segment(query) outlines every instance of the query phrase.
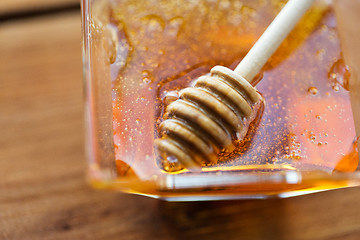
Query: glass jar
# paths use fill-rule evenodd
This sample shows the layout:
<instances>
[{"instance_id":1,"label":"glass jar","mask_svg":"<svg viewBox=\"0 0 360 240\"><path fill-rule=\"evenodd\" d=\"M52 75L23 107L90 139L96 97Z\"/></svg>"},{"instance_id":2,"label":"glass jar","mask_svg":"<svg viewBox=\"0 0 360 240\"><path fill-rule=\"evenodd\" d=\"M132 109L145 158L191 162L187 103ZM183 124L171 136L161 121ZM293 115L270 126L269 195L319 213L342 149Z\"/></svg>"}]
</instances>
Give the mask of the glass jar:
<instances>
[{"instance_id":1,"label":"glass jar","mask_svg":"<svg viewBox=\"0 0 360 240\"><path fill-rule=\"evenodd\" d=\"M356 25L359 20L360 0L316 1L311 8L256 77L257 89L264 99L263 106L257 110L244 137L234 141L232 151L214 150L216 157L215 161L201 162L197 168L189 168L172 156L163 156L155 146L156 139L162 139L160 125L167 118L166 107L179 98L180 90L193 85L196 79L208 73L216 64L234 69L287 1L281 0L270 1L230 0L82 0L83 24L83 52L86 104L86 123L87 129L86 144L89 164L88 178L94 187L144 195L171 201L247 198L287 197L319 191L359 185L357 137L359 133L360 111L359 107L360 46L359 42L360 32ZM187 146L191 156L195 158L199 151L196 146Z\"/></svg>"}]
</instances>

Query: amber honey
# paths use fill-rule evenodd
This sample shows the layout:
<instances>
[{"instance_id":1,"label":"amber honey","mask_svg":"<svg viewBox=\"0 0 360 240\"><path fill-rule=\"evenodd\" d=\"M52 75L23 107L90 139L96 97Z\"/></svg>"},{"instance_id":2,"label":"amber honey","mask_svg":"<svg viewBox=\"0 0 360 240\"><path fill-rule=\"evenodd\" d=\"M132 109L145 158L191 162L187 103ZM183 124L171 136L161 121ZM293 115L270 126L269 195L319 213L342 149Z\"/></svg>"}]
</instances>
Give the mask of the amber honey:
<instances>
[{"instance_id":1,"label":"amber honey","mask_svg":"<svg viewBox=\"0 0 360 240\"><path fill-rule=\"evenodd\" d=\"M111 72L112 88L113 140L117 173L120 180L117 186L131 192L160 195L164 195L156 182L170 175L183 177L189 181L187 192L237 193L260 192L280 192L286 190L297 190L322 185L309 182L296 185L282 182L256 184L259 179L250 184L232 183L226 188L213 185L191 185L190 181L196 181L186 169L172 172L164 171L164 163L158 159L154 150L154 140L159 137L158 125L163 119L164 110L169 103L178 97L179 90L192 85L197 78L208 73L213 66L220 65L233 68L239 63L286 2L278 0L267 1L261 0L201 0L197 1L159 0L137 1L121 0L110 2L109 21L104 27L107 39L104 43ZM348 83L350 76L347 66L342 58L335 17L331 7L317 2L310 10L258 75L257 89L265 99L265 107L251 125L247 135L237 146L236 150L229 154L220 154L218 164L208 166L194 175L214 177L228 173L232 176L275 175L289 171L304 174L314 173L327 176L335 172L351 172L357 170L358 156L356 145L356 136L350 101ZM174 194L181 194L174 186Z\"/></svg>"}]
</instances>

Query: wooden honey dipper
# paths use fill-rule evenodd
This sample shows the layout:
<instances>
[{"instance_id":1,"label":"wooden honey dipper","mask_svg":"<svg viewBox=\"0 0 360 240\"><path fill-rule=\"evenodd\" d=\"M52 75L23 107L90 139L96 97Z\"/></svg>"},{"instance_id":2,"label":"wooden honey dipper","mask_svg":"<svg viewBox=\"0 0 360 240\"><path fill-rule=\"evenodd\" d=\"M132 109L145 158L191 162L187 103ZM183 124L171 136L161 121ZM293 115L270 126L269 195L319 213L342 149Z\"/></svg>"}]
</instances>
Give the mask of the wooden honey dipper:
<instances>
[{"instance_id":1,"label":"wooden honey dipper","mask_svg":"<svg viewBox=\"0 0 360 240\"><path fill-rule=\"evenodd\" d=\"M221 151L232 152L234 148L233 139L242 140L247 133L249 124L255 117L263 98L251 84L254 78L312 4L314 0L289 0L281 11L247 54L234 71L222 66L216 66L211 69L210 74L197 79L194 87L189 87L180 91L180 98L167 106L163 121L160 125L161 138L155 140L155 145L159 154L164 161L180 163L180 165L189 169L197 169L205 164L217 162L217 154ZM169 167L163 167L167 171L174 171Z\"/></svg>"}]
</instances>

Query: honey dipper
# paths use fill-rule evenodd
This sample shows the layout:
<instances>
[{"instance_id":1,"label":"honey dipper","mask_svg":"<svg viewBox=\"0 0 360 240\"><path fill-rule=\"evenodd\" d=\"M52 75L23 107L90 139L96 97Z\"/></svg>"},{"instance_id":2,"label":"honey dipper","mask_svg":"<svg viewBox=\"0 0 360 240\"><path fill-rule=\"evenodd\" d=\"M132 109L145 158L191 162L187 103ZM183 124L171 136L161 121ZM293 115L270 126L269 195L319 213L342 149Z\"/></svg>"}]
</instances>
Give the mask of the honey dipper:
<instances>
[{"instance_id":1,"label":"honey dipper","mask_svg":"<svg viewBox=\"0 0 360 240\"><path fill-rule=\"evenodd\" d=\"M164 121L159 126L162 137L155 140L155 145L162 160L168 162L168 166L164 165L164 170L169 171L179 170L176 168L172 169L172 164L190 169L196 169L206 164L217 162L217 154L221 151L230 152L234 150L233 140L242 140L248 131L248 125L255 117L262 99L255 87L250 84L261 69L311 5L314 0L289 0L274 20L240 63L234 70L221 66L216 66L212 68L209 75L202 76L196 80L194 87L189 87L180 91L180 98L167 106L164 117Z\"/></svg>"}]
</instances>

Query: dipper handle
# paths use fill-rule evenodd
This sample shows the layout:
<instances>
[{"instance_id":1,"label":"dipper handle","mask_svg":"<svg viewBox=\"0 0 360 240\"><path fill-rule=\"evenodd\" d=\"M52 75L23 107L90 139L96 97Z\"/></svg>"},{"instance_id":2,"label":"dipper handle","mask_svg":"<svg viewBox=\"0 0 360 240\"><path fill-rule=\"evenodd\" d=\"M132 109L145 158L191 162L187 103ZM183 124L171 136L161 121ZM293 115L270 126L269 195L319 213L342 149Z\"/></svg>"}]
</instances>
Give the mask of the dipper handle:
<instances>
[{"instance_id":1,"label":"dipper handle","mask_svg":"<svg viewBox=\"0 0 360 240\"><path fill-rule=\"evenodd\" d=\"M289 0L287 4L283 8L263 34L258 40L241 62L239 64L234 71L251 83L254 77L258 74L261 69L291 31L315 0Z\"/></svg>"}]
</instances>

